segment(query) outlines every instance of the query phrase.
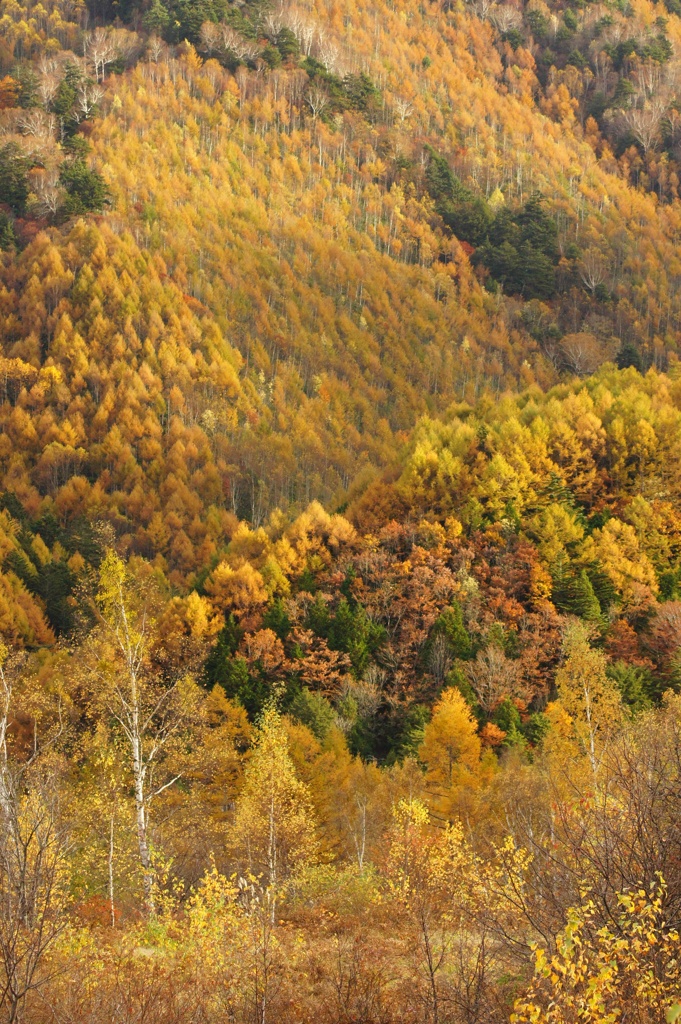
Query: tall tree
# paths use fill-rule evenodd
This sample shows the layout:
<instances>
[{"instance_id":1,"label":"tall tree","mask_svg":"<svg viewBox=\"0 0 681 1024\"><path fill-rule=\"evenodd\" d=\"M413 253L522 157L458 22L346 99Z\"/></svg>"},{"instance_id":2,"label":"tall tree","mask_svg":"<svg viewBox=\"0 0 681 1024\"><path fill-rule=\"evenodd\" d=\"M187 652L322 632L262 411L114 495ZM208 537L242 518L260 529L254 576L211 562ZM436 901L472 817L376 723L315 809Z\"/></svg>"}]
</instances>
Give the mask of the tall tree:
<instances>
[{"instance_id":1,"label":"tall tree","mask_svg":"<svg viewBox=\"0 0 681 1024\"><path fill-rule=\"evenodd\" d=\"M563 643L564 661L556 675L556 683L561 704L573 721L575 730L587 753L595 777L597 773L605 743L615 728L621 716L621 700L617 686L606 674L607 659L604 654L591 646L589 630L584 624L575 622L570 624L566 630Z\"/></svg>"},{"instance_id":2,"label":"tall tree","mask_svg":"<svg viewBox=\"0 0 681 1024\"><path fill-rule=\"evenodd\" d=\"M149 587L137 585L122 560L110 549L101 565L99 582L98 603L101 614L100 645L96 652L101 691L95 695L100 708L111 716L126 740L128 768L134 792L136 834L146 909L152 914L155 908L154 885L155 876L150 831L150 810L155 800L181 778L182 772L172 755L178 751L172 748L196 711L196 689L190 679L184 676L168 681L154 667L150 655L156 622L153 595Z\"/></svg>"},{"instance_id":3,"label":"tall tree","mask_svg":"<svg viewBox=\"0 0 681 1024\"><path fill-rule=\"evenodd\" d=\"M275 904L288 879L317 860L318 844L312 801L307 787L297 776L289 753L286 733L277 710L271 705L265 709L258 729L255 748L245 772L244 785L238 800L232 837L240 862L250 875L260 879L271 905L273 920Z\"/></svg>"}]
</instances>

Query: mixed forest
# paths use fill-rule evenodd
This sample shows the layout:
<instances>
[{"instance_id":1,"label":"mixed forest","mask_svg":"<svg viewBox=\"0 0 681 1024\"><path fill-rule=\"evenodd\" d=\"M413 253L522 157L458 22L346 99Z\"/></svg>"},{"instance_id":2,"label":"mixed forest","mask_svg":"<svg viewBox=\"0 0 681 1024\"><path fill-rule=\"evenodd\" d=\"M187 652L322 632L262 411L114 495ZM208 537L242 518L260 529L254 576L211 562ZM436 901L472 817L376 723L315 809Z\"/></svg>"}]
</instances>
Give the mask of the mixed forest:
<instances>
[{"instance_id":1,"label":"mixed forest","mask_svg":"<svg viewBox=\"0 0 681 1024\"><path fill-rule=\"evenodd\" d=\"M673 1024L681 1013L681 3L667 0L0 0L0 1019L16 1024Z\"/></svg>"}]
</instances>

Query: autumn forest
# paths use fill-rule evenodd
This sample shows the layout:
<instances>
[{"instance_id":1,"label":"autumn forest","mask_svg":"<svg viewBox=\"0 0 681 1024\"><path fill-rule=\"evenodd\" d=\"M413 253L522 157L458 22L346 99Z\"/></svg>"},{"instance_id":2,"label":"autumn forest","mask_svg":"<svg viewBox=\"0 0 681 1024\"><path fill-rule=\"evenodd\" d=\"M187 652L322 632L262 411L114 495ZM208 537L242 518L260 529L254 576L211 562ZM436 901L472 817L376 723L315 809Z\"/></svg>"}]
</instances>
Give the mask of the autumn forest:
<instances>
[{"instance_id":1,"label":"autumn forest","mask_svg":"<svg viewBox=\"0 0 681 1024\"><path fill-rule=\"evenodd\" d=\"M0 1020L12 1024L659 1024L681 1021L681 44L680 0L0 0Z\"/></svg>"}]
</instances>

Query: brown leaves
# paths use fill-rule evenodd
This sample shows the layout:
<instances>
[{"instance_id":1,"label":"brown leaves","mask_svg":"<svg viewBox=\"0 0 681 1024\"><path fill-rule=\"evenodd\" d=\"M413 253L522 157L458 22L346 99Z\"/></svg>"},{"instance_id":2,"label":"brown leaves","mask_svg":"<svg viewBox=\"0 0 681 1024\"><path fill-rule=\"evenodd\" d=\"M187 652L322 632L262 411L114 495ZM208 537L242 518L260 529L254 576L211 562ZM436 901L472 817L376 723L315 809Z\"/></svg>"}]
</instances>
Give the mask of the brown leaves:
<instances>
[{"instance_id":1,"label":"brown leaves","mask_svg":"<svg viewBox=\"0 0 681 1024\"><path fill-rule=\"evenodd\" d=\"M292 641L300 650L302 657L296 661L296 667L302 681L312 689L317 690L330 697L338 697L350 668L350 659L345 653L331 650L326 641L307 630L299 627L293 630Z\"/></svg>"},{"instance_id":2,"label":"brown leaves","mask_svg":"<svg viewBox=\"0 0 681 1024\"><path fill-rule=\"evenodd\" d=\"M658 607L645 636L645 642L646 646L657 660L668 670L681 645L681 602L675 601L670 601Z\"/></svg>"},{"instance_id":3,"label":"brown leaves","mask_svg":"<svg viewBox=\"0 0 681 1024\"><path fill-rule=\"evenodd\" d=\"M527 688L520 676L520 664L509 659L499 647L492 645L477 653L476 660L466 664L466 675L481 707L487 714L491 714L504 700L527 695Z\"/></svg>"},{"instance_id":4,"label":"brown leaves","mask_svg":"<svg viewBox=\"0 0 681 1024\"><path fill-rule=\"evenodd\" d=\"M286 655L282 642L271 629L262 629L254 633L248 634L244 639L242 646L250 665L257 665L264 675L273 679L281 678L283 674L291 670L291 663Z\"/></svg>"}]
</instances>

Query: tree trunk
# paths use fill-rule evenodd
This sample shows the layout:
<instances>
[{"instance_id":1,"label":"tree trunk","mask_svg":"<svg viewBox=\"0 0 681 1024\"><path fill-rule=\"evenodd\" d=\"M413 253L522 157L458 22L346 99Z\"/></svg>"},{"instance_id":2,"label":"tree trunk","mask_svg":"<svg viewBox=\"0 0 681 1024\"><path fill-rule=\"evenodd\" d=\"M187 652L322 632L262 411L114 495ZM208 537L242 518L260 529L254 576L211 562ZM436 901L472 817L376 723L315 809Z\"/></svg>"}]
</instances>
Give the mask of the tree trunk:
<instances>
[{"instance_id":1,"label":"tree trunk","mask_svg":"<svg viewBox=\"0 0 681 1024\"><path fill-rule=\"evenodd\" d=\"M137 726L137 717L135 713L135 728L133 731L132 746L136 819L136 827L140 862L142 867L145 905L150 914L154 913L153 873L148 845L144 771L141 753L141 740Z\"/></svg>"},{"instance_id":2,"label":"tree trunk","mask_svg":"<svg viewBox=\"0 0 681 1024\"><path fill-rule=\"evenodd\" d=\"M111 923L113 929L115 926L115 912L114 889L114 876L113 872L114 850L114 815L112 814L110 820L110 830L108 860L108 883Z\"/></svg>"}]
</instances>

